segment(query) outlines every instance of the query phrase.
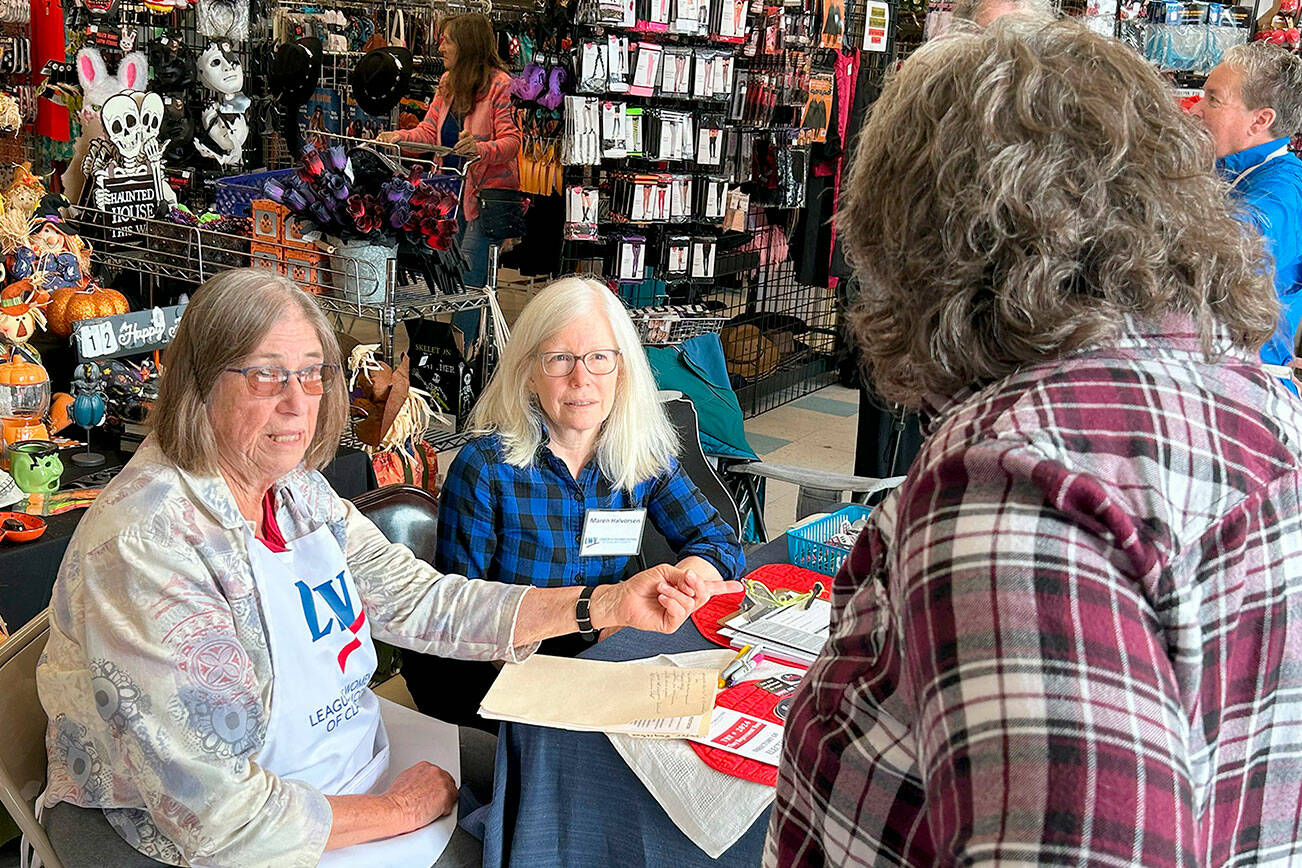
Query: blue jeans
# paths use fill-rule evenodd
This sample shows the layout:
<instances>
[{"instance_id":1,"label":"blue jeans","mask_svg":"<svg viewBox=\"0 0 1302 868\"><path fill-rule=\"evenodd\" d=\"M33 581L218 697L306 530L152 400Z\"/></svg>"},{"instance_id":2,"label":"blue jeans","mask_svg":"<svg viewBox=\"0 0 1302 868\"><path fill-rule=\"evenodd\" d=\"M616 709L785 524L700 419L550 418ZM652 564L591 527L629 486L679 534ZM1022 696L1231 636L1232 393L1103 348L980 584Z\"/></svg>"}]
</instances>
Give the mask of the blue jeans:
<instances>
[{"instance_id":1,"label":"blue jeans","mask_svg":"<svg viewBox=\"0 0 1302 868\"><path fill-rule=\"evenodd\" d=\"M489 241L482 230L480 221L476 219L463 223L460 241L461 249L469 264L463 272L463 282L468 287L484 287L487 283Z\"/></svg>"},{"instance_id":2,"label":"blue jeans","mask_svg":"<svg viewBox=\"0 0 1302 868\"><path fill-rule=\"evenodd\" d=\"M461 249L469 265L463 272L463 282L466 287L484 287L487 283L489 239L482 231L481 222L477 219L465 222L463 216L459 216L459 220L462 224L460 239ZM470 310L456 313L452 318L452 324L462 331L465 338L467 351L478 336L480 316L480 310Z\"/></svg>"}]
</instances>

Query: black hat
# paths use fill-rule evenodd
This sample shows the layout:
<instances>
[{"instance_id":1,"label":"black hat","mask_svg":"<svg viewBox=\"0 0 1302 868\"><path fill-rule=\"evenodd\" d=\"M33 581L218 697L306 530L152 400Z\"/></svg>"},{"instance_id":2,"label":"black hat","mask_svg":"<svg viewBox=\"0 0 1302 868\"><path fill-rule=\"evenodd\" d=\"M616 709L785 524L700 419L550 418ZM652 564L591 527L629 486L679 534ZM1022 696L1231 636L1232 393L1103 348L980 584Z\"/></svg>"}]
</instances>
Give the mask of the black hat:
<instances>
[{"instance_id":1,"label":"black hat","mask_svg":"<svg viewBox=\"0 0 1302 868\"><path fill-rule=\"evenodd\" d=\"M409 49L390 46L371 50L360 59L350 76L354 99L363 110L372 115L387 115L407 92L414 66L412 53Z\"/></svg>"},{"instance_id":2,"label":"black hat","mask_svg":"<svg viewBox=\"0 0 1302 868\"><path fill-rule=\"evenodd\" d=\"M270 91L281 104L290 108L296 108L306 104L318 86L323 60L323 44L318 37L306 37L280 45L276 53L269 78Z\"/></svg>"}]
</instances>

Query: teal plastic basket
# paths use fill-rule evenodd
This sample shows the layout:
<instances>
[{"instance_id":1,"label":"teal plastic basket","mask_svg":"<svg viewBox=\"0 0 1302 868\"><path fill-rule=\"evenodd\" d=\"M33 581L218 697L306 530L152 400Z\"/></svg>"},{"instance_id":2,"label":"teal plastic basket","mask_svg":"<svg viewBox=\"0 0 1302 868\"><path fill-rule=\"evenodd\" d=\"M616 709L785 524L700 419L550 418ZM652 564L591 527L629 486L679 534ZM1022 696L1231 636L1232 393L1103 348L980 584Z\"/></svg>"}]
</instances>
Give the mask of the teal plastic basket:
<instances>
[{"instance_id":1,"label":"teal plastic basket","mask_svg":"<svg viewBox=\"0 0 1302 868\"><path fill-rule=\"evenodd\" d=\"M873 510L869 507L857 504L848 504L835 512L809 524L787 532L789 562L793 565L815 571L828 576L834 576L851 551L827 542L838 530L843 520L853 522L868 516Z\"/></svg>"}]
</instances>

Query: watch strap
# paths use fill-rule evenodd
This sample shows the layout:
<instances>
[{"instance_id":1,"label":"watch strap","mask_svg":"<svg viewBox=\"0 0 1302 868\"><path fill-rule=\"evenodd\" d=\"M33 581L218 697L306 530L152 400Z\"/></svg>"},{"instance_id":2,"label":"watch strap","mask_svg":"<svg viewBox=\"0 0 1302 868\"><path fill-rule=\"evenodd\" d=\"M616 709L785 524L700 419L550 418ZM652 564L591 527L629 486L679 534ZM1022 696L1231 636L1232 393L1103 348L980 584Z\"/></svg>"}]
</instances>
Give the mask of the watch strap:
<instances>
[{"instance_id":1,"label":"watch strap","mask_svg":"<svg viewBox=\"0 0 1302 868\"><path fill-rule=\"evenodd\" d=\"M586 586L580 593L575 605L575 615L580 633L586 641L592 642L597 639L597 633L593 628L590 615L590 602L596 586Z\"/></svg>"}]
</instances>

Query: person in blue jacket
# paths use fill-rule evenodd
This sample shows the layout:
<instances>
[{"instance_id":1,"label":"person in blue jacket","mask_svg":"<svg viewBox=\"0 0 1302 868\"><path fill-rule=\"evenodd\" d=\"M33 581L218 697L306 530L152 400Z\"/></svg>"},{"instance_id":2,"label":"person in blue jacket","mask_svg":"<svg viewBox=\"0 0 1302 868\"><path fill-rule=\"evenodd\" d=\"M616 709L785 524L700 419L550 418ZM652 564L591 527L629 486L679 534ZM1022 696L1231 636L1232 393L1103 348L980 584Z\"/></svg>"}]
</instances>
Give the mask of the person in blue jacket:
<instances>
[{"instance_id":1,"label":"person in blue jacket","mask_svg":"<svg viewBox=\"0 0 1302 868\"><path fill-rule=\"evenodd\" d=\"M655 527L676 555L676 565L705 579L739 579L745 565L738 538L677 461L678 439L659 400L654 379L636 329L618 297L599 281L565 276L540 291L521 312L492 379L475 406L469 424L474 436L463 446L449 468L440 496L436 564L475 579L537 587L583 587L586 594L598 586L622 581L636 565L644 529ZM493 665L404 653L402 670L417 708L442 720L497 730L477 717L478 705L498 672ZM544 643L541 653L574 657L596 636L589 632Z\"/></svg>"},{"instance_id":2,"label":"person in blue jacket","mask_svg":"<svg viewBox=\"0 0 1302 868\"><path fill-rule=\"evenodd\" d=\"M1273 259L1275 287L1282 304L1281 318L1275 334L1261 349L1262 362L1285 366L1293 356L1294 339L1302 316L1302 161L1288 149L1292 136L1302 130L1302 59L1283 48L1260 41L1231 47L1205 80L1204 97L1191 111L1205 123L1215 144L1218 171L1231 184L1233 196L1241 203L1241 219L1260 232Z\"/></svg>"}]
</instances>

